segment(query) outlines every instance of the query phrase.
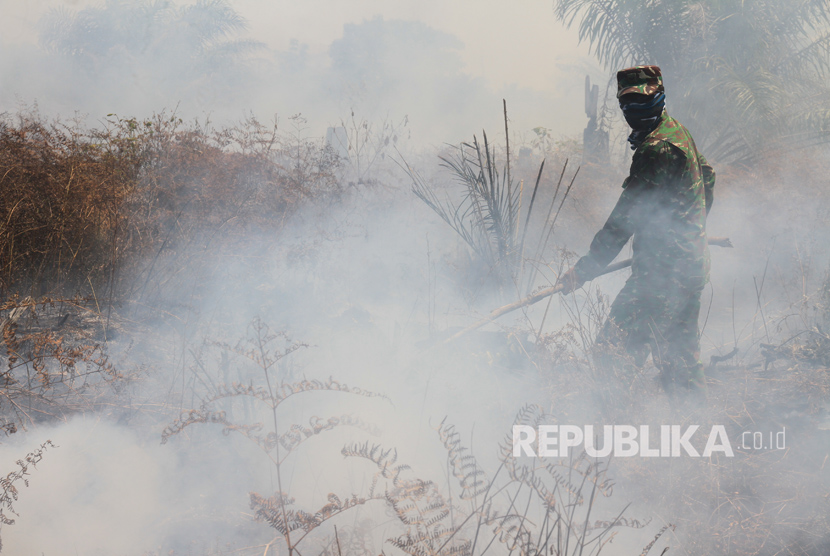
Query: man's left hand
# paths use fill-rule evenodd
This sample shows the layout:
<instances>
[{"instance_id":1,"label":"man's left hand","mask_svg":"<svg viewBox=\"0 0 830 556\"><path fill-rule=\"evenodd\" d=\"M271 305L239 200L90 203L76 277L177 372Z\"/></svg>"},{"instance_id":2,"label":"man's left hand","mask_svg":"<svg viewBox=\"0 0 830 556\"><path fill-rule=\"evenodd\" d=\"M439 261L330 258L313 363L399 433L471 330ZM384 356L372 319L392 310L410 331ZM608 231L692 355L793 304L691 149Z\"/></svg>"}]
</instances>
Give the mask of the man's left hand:
<instances>
[{"instance_id":1,"label":"man's left hand","mask_svg":"<svg viewBox=\"0 0 830 556\"><path fill-rule=\"evenodd\" d=\"M561 287L561 294L568 294L580 288L586 282L580 278L574 268L570 268L566 273L561 274L555 285L557 287Z\"/></svg>"}]
</instances>

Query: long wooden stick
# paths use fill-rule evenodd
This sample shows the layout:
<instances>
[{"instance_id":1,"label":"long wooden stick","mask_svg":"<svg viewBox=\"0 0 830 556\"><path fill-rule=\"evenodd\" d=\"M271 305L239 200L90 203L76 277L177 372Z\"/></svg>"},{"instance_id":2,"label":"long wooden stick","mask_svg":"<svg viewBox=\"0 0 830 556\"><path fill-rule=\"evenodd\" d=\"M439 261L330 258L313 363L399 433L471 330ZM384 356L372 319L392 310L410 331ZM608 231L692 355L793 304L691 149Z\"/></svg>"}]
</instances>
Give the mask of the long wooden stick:
<instances>
[{"instance_id":1,"label":"long wooden stick","mask_svg":"<svg viewBox=\"0 0 830 556\"><path fill-rule=\"evenodd\" d=\"M513 303L495 309L484 319L463 329L452 336L444 340L440 345L446 345L471 332L489 323L506 314L526 306L534 304L541 300L560 292L564 289L564 285L556 285L551 287L547 288ZM632 259L631 258L609 264L597 277L612 273L632 265ZM733 247L729 238L721 237L709 237L708 244L723 247Z\"/></svg>"}]
</instances>

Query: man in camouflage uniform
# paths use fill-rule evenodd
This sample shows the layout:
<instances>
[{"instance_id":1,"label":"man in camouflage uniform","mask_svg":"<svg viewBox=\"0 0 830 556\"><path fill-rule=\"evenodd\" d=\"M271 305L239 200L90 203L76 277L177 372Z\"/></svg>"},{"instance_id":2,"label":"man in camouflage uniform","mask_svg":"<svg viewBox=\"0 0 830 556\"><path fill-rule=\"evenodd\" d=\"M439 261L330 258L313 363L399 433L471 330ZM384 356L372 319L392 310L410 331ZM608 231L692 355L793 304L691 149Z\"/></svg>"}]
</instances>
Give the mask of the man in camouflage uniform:
<instances>
[{"instance_id":1,"label":"man in camouflage uniform","mask_svg":"<svg viewBox=\"0 0 830 556\"><path fill-rule=\"evenodd\" d=\"M708 280L709 257L705 227L707 215L712 206L715 175L684 126L667 114L664 108L664 90L660 69L655 66L640 66L618 71L618 98L625 117L633 131L629 139L634 152L629 175L622 185L623 191L608 220L592 241L589 252L558 280L567 294L600 274L633 235L632 274L612 305L608 319L597 337L597 364L619 368L621 350L638 367L643 365L650 352L661 373L661 383L670 394L680 387L705 395L705 376L699 357L699 338L698 323L701 293Z\"/></svg>"}]
</instances>

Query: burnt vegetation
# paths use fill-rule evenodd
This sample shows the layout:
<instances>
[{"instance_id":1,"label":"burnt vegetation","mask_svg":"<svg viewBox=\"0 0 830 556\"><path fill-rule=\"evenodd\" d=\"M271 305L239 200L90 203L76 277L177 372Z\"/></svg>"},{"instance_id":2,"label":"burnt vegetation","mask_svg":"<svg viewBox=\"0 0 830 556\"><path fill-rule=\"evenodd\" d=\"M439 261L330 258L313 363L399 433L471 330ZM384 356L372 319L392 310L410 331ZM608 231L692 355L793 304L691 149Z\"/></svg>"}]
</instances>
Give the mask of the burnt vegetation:
<instances>
[{"instance_id":1,"label":"burnt vegetation","mask_svg":"<svg viewBox=\"0 0 830 556\"><path fill-rule=\"evenodd\" d=\"M264 467L239 460L216 483L242 476L241 497L216 523L246 526L251 538L223 547L172 542L157 554L270 554L344 556L542 556L655 555L826 556L830 542L827 444L830 427L830 275L827 270L828 175L827 4L805 0L793 11L783 1L741 2L612 2L557 0L556 15L574 26L609 68L647 60L675 70L673 110L702 129L701 149L719 170L710 230L733 238L736 263L713 253L713 286L701 325L710 396L706 410L663 394L653 366L612 377L590 357L595 335L608 313L613 282L599 281L562 302L552 296L455 343L451 341L496 306L548 289L601 224L626 170L617 160L583 160L579 143L553 140L552 130L537 127L530 142L506 128L436 152L411 153L399 144L408 120L375 126L352 113L328 142L309 136L302 115L266 122L253 117L221 128L166 112L143 118L109 115L95 125L42 117L35 109L0 115L0 428L6 437L89 415L126 425L151 423L152 439L179 453L238 453L249 447ZM393 439L381 438L388 423L364 415L400 402L367 384L338 377L362 353L426 403L426 370L439 369L432 387L458 404L515 381L528 380L528 395L545 405L505 410L498 402L484 401L475 410L507 417L503 427L583 422L724 425L733 441L747 431L787 429L790 444L782 450L736 450L735 457L594 459L579 451L566 458L514 457L510 434L472 450L472 432L442 420L426 440L409 434L425 426L426 416L397 416L413 428ZM159 34L122 36L120 46L152 63L173 46L174 28L186 29L187 70L202 78L217 59L227 70L261 45L229 39L242 25L223 2L199 2L187 11L159 2L132 13L122 4L47 18L46 45L93 75L95 63L114 64L117 54L85 39L106 26L107 9L120 9L116 28L130 30L131 18L147 18ZM19 490L52 443L29 451L0 482L0 524L13 525ZM400 229L376 231L367 222L375 218L427 236L426 252L397 256ZM377 279L367 284L340 272L332 255L344 252ZM302 359L338 344L326 367ZM302 288L283 283L292 264L304 271ZM401 293L395 284L415 275L424 291ZM247 303L273 318L235 319ZM755 48L735 49L729 34L754 37ZM291 339L293 324L317 335L309 341ZM206 521L205 512L189 507L180 520ZM454 384L437 375L474 370ZM405 304L406 318L382 320ZM717 276L729 270L731 293ZM348 477L330 488L322 479ZM337 277L314 275L323 266ZM339 297L331 291L350 280Z\"/></svg>"},{"instance_id":2,"label":"burnt vegetation","mask_svg":"<svg viewBox=\"0 0 830 556\"><path fill-rule=\"evenodd\" d=\"M211 250L214 238L231 242L253 231L278 232L304 200L335 198L343 189L335 174L340 159L318 142L282 132L275 121L267 125L251 118L234 127L214 130L209 124L185 123L174 115L161 114L146 120L109 116L101 129L86 129L79 124L44 120L35 112L23 112L15 118L5 114L0 125L0 186L0 204L5 218L0 233L0 248L3 254L0 287L5 295L91 295L99 303L126 300L145 301L156 293L144 287L155 279L162 262L193 245ZM302 116L295 116L290 122L302 126ZM124 275L129 276L130 287L122 287Z\"/></svg>"},{"instance_id":3,"label":"burnt vegetation","mask_svg":"<svg viewBox=\"0 0 830 556\"><path fill-rule=\"evenodd\" d=\"M306 400L330 394L356 400L360 408L389 402L383 394L338 382L336 368L310 379L293 360L311 347L256 317L237 343L187 325L210 294L216 258L238 255L251 235L264 234L278 242L297 221L311 220L365 197L403 194L457 234L459 257L444 263L472 308L489 309L477 299L514 299L549 285L573 254L559 246L574 239L574 231L602 219L602 183L620 179L615 173L588 165L577 179L578 154L566 144L531 144L519 157L490 138L451 148L419 169L407 166L398 187L366 175L390 141L377 140L370 158L359 161L338 156L324 142L305 138L301 116L267 126L252 118L228 129L183 122L169 113L142 120L110 116L99 129L44 119L32 111L5 117L0 132L2 227L2 425L6 435L91 412L118 416L151 415L165 443L185 452L200 442L215 444L196 429L213 429L249 444L271 468L276 489L248 488L249 517L261 527L261 543L240 548L244 553L401 554L424 556L503 554L575 556L615 553L620 544L630 554L715 550L748 556L787 553L821 555L828 531L822 460L809 446L825 443L828 393L828 278L810 257L788 266L773 262L754 278L753 314L734 319L706 354L712 397L707 415L674 403L658 391L651 366L634 375L608 377L587 355L610 302L598 287L575 304L562 305L571 322L553 328L548 299L542 316L528 314L483 336L487 344L458 344L484 372L535 373L553 410L527 406L513 424L572 422L599 398L605 422L633 421L660 411L700 425L727 423L733 439L758 422L799 431L795 446L810 453L795 463L791 451L739 452L734 459L715 458L707 464L681 459L670 474L660 462L639 459L617 460L611 481L608 463L578 453L561 460L513 457L510 437L475 454L464 446L461 432L445 420L436 427L435 450L445 453L444 478L405 463L408 444L376 440L383 426L354 412ZM325 462L330 474L355 463L367 481L318 496L293 492L289 478L302 471L301 453L315 462ZM179 361L161 399L142 405L132 388L153 381L153 372L130 363L130 346L147 335L161 358ZM43 449L31 453L4 482L3 522L10 525L19 484L43 455ZM740 195L760 174L733 166L723 173L724 203ZM319 231L285 256L314 257L315 244L344 241ZM173 351L151 330L161 321L181 334L182 346ZM418 355L412 365L439 365L452 346ZM820 168L802 175L804 185L819 191ZM787 159L778 159L759 172L775 172ZM660 519L643 509L646 502L660 508ZM472 310L456 322L466 325L476 318ZM444 173L427 179L430 163ZM753 191L776 199L776 190ZM296 402L310 411L299 417Z\"/></svg>"}]
</instances>

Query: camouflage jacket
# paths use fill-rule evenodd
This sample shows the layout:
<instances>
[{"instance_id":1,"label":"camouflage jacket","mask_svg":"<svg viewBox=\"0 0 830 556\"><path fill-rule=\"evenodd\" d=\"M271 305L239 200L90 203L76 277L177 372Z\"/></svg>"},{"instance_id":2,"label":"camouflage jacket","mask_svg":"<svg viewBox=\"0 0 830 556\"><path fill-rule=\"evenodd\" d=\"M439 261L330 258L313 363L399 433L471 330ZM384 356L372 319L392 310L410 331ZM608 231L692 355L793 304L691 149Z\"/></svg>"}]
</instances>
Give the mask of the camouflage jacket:
<instances>
[{"instance_id":1,"label":"camouflage jacket","mask_svg":"<svg viewBox=\"0 0 830 556\"><path fill-rule=\"evenodd\" d=\"M617 255L633 234L633 253L632 276L656 285L670 280L685 287L700 288L708 281L709 257L705 227L707 215L712 206L715 174L712 168L698 151L688 130L664 111L658 127L650 132L634 152L629 175L623 183L623 192L604 226L593 239L589 252L576 263L576 271L580 278L587 281L597 276Z\"/></svg>"}]
</instances>

